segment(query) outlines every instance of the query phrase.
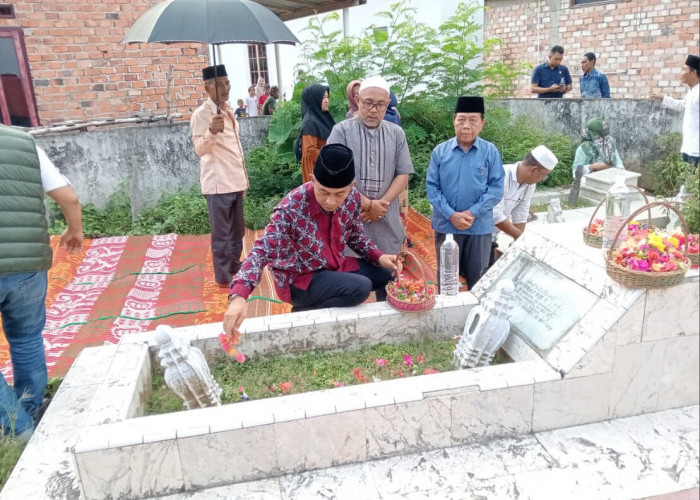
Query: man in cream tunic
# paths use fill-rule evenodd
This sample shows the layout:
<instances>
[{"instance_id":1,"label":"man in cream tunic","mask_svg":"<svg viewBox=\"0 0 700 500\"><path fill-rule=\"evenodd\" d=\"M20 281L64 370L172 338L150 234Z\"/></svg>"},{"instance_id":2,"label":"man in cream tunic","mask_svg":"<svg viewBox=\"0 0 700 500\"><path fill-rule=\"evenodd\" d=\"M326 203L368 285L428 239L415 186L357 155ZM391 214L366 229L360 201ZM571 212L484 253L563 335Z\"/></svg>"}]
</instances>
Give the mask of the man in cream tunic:
<instances>
[{"instance_id":1,"label":"man in cream tunic","mask_svg":"<svg viewBox=\"0 0 700 500\"><path fill-rule=\"evenodd\" d=\"M397 254L401 249L405 237L399 211L398 196L408 184L409 176L414 171L404 132L399 126L383 120L387 108L390 102L389 84L380 76L373 76L362 81L357 99L359 111L356 117L346 120L335 125L328 139L327 144L340 143L352 150L355 164L357 188L361 194L363 224L369 237L384 253Z\"/></svg>"},{"instance_id":2,"label":"man in cream tunic","mask_svg":"<svg viewBox=\"0 0 700 500\"><path fill-rule=\"evenodd\" d=\"M200 180L202 192L207 202L211 229L211 249L216 284L228 288L234 275L239 271L241 265L240 258L243 246L244 231L243 200L248 181L243 150L240 139L239 127L232 109L227 103L230 90L230 84L224 65L205 67L202 73L207 100L193 112L190 122L193 143L196 153L200 158Z\"/></svg>"}]
</instances>

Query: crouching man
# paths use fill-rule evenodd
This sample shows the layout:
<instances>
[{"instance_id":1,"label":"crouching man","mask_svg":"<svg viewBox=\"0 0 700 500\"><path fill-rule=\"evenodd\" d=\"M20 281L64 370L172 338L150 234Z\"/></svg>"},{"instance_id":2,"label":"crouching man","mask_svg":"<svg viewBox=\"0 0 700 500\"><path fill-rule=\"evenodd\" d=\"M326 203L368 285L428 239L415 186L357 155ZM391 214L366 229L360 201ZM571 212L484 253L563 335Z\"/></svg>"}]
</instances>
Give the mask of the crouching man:
<instances>
[{"instance_id":1,"label":"crouching man","mask_svg":"<svg viewBox=\"0 0 700 500\"><path fill-rule=\"evenodd\" d=\"M495 227L492 236L492 253L490 265L495 261L498 235L501 230L517 240L523 234L528 218L531 201L537 183L544 181L558 163L556 156L545 145L539 145L527 154L523 160L515 164L504 165L505 174L503 198L493 209Z\"/></svg>"},{"instance_id":2,"label":"crouching man","mask_svg":"<svg viewBox=\"0 0 700 500\"><path fill-rule=\"evenodd\" d=\"M401 267L396 255L383 254L366 234L362 223L360 193L355 187L355 168L351 149L339 144L331 144L322 148L314 167L313 179L288 193L275 209L263 235L256 242L231 284L230 304L224 316L224 332L231 333L239 328L246 315L246 300L260 280L265 266L270 266L279 298L293 305L292 312L321 308L354 306L364 302L373 290L380 301L386 299L385 286L392 277L392 272L400 273ZM360 259L344 256L346 246L359 255Z\"/></svg>"}]
</instances>

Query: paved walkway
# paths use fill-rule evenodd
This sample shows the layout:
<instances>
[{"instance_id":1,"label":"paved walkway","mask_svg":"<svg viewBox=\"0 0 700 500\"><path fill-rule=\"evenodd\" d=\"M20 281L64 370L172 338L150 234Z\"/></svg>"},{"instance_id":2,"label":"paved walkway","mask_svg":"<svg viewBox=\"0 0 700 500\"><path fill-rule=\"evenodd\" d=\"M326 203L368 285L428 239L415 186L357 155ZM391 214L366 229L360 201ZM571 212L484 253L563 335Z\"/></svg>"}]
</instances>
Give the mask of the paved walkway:
<instances>
[{"instance_id":1,"label":"paved walkway","mask_svg":"<svg viewBox=\"0 0 700 500\"><path fill-rule=\"evenodd\" d=\"M420 500L424 499L535 500L695 500L699 499L700 461L699 406L673 410L515 437L321 470L190 493L167 496L162 500L228 500L239 499L292 500L335 499L339 500L394 499Z\"/></svg>"}]
</instances>

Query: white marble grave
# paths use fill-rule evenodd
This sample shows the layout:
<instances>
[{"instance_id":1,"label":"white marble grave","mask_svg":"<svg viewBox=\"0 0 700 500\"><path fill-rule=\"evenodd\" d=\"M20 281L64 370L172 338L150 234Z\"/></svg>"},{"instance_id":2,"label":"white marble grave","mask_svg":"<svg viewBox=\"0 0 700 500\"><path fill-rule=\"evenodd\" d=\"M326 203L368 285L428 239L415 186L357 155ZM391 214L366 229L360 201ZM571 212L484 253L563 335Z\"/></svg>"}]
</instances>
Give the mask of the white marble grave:
<instances>
[{"instance_id":1,"label":"white marble grave","mask_svg":"<svg viewBox=\"0 0 700 500\"><path fill-rule=\"evenodd\" d=\"M118 346L85 349L78 357L3 491L2 498L142 498L264 478L498 438L521 435L699 403L698 271L690 271L682 284L669 290L629 290L606 277L601 251L581 244L580 224L531 224L524 236L513 245L470 293L438 298L435 310L402 314L382 303L245 320L241 350L247 354L293 352L308 349L351 349L381 342L400 342L424 336L444 339L461 333L470 308L504 275L523 288L517 305L524 311L537 311L537 322L514 321L515 328L503 347L512 363L340 388L163 415L140 417L153 372L153 334L126 335ZM219 323L178 329L207 355L218 350ZM529 269L546 265L547 279L539 282ZM573 323L558 315L578 318Z\"/></svg>"}]
</instances>

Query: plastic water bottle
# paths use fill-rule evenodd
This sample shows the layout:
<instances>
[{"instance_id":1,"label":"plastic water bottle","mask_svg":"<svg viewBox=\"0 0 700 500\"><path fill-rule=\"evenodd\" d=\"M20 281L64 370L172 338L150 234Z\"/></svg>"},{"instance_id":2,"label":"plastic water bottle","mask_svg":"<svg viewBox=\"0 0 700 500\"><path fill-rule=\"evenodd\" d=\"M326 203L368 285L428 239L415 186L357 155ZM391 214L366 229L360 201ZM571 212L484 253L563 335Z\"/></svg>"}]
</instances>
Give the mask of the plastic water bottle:
<instances>
[{"instance_id":1,"label":"plastic water bottle","mask_svg":"<svg viewBox=\"0 0 700 500\"><path fill-rule=\"evenodd\" d=\"M606 202L606 213L603 238L603 250L607 251L615 244L614 239L618 230L625 221L630 216L631 193L626 185L622 176L618 176L613 185L608 192Z\"/></svg>"},{"instance_id":2,"label":"plastic water bottle","mask_svg":"<svg viewBox=\"0 0 700 500\"><path fill-rule=\"evenodd\" d=\"M439 271L440 285L439 293L442 295L456 295L459 291L459 247L452 234L446 234L446 238L440 247L440 267Z\"/></svg>"}]
</instances>

